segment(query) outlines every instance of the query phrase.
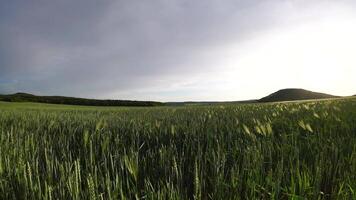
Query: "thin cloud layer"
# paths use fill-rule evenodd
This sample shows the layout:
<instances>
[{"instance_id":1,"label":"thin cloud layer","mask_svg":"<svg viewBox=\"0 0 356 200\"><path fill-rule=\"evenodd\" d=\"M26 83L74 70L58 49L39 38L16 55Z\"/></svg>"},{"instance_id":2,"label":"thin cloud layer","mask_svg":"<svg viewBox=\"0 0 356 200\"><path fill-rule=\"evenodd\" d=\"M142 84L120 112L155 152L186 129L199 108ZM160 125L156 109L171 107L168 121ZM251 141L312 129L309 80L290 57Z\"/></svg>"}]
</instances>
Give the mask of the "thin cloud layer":
<instances>
[{"instance_id":1,"label":"thin cloud layer","mask_svg":"<svg viewBox=\"0 0 356 200\"><path fill-rule=\"evenodd\" d=\"M224 77L230 68L224 64L224 60L238 59L246 42L254 40L269 31L297 26L322 16L327 16L330 8L338 7L353 10L355 3L347 1L337 3L320 1L290 1L230 0L218 1L214 0L198 1L165 0L151 1L98 1L94 0L30 1L14 1L1 1L0 9L0 93L8 93L22 91L45 95L65 95L100 98L124 98L158 100L195 99L213 98L223 100L231 97L226 95L230 90L224 88ZM243 66L236 66L235 73L240 76L239 71L245 71ZM237 50L231 54L232 48Z\"/></svg>"}]
</instances>

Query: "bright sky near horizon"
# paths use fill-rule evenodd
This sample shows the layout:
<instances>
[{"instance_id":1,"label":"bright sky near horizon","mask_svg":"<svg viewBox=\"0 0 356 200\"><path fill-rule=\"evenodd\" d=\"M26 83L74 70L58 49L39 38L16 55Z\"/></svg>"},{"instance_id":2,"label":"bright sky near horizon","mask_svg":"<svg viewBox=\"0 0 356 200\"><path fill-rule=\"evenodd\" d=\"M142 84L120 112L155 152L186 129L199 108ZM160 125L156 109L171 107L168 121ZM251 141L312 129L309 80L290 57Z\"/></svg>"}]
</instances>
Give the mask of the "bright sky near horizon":
<instances>
[{"instance_id":1,"label":"bright sky near horizon","mask_svg":"<svg viewBox=\"0 0 356 200\"><path fill-rule=\"evenodd\" d=\"M67 0L59 1L34 1L0 1L0 93L26 92L44 95L63 95L80 97L172 101L184 101L239 100L259 98L280 89L287 88L300 88L337 95L356 95L356 1L347 0L331 1L315 0L311 1L301 0L238 0L215 0L193 1L188 0L126 1Z\"/></svg>"}]
</instances>

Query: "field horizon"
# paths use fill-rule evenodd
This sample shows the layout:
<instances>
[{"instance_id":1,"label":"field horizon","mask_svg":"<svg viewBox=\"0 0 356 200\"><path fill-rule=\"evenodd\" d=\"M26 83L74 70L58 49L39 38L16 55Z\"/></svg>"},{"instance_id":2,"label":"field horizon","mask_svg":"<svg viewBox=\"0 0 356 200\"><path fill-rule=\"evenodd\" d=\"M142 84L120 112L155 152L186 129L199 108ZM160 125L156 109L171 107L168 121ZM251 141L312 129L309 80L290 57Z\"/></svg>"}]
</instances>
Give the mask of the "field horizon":
<instances>
[{"instance_id":1,"label":"field horizon","mask_svg":"<svg viewBox=\"0 0 356 200\"><path fill-rule=\"evenodd\" d=\"M33 94L21 92L5 95L0 93L0 101L15 102L36 102L40 103L63 104L71 105L104 106L151 106L168 105L172 106L183 105L206 104L206 105L213 104L236 103L261 103L272 102L293 101L304 100L323 99L340 98L344 98L348 96L338 96L317 92L315 92L299 88L287 88L285 89L281 89L264 97L248 100L224 101L190 101L170 102L148 101L127 100L107 99L90 99L74 97L60 96L38 96Z\"/></svg>"}]
</instances>

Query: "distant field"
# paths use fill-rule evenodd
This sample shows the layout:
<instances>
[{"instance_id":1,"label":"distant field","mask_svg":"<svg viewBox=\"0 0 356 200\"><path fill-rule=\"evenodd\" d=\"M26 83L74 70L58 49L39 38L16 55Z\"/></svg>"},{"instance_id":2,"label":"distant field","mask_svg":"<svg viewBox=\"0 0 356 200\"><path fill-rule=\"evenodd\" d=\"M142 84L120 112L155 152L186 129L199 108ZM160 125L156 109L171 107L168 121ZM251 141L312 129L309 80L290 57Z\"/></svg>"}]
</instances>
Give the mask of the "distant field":
<instances>
[{"instance_id":1,"label":"distant field","mask_svg":"<svg viewBox=\"0 0 356 200\"><path fill-rule=\"evenodd\" d=\"M124 107L100 107L72 106L26 103L14 103L0 102L0 199L305 199L356 199L356 98L346 98L333 100L262 104L232 104L209 106L152 107L148 108Z\"/></svg>"}]
</instances>

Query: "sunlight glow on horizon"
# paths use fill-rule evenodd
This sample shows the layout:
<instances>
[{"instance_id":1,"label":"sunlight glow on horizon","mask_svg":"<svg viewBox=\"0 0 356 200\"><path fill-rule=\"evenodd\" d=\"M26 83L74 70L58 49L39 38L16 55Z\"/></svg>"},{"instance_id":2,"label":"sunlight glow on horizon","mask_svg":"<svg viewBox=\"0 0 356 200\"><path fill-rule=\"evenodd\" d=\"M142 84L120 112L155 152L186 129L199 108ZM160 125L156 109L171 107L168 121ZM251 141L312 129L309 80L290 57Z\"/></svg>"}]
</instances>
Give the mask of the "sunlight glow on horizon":
<instances>
[{"instance_id":1,"label":"sunlight glow on horizon","mask_svg":"<svg viewBox=\"0 0 356 200\"><path fill-rule=\"evenodd\" d=\"M222 62L221 66L227 65L226 72L222 80L228 83L227 86L232 89L228 92L237 91L233 95L227 94L229 100L259 98L279 89L288 88L301 88L318 92L323 92L343 96L353 95L355 92L356 78L356 16L352 18L338 19L325 19L318 21L304 24L296 27L283 30L273 30L255 39L250 40L241 46L241 44L237 45L236 50L231 52L228 61ZM243 90L242 84L247 87L244 91L249 90L251 91L242 96L238 95L238 91Z\"/></svg>"},{"instance_id":2,"label":"sunlight glow on horizon","mask_svg":"<svg viewBox=\"0 0 356 200\"><path fill-rule=\"evenodd\" d=\"M195 58L195 62L182 63L192 68L197 67L203 69L197 74L172 74L156 80L156 85L146 88L109 93L107 97L118 97L130 99L147 99L163 101L229 101L257 99L283 88L302 88L308 90L342 96L348 96L356 94L355 88L356 82L356 14L344 7L333 7L330 12L320 13L314 7L313 14L301 19L297 16L300 22L292 24L287 24L253 34L243 40L237 37L237 41L201 49L200 53Z\"/></svg>"},{"instance_id":3,"label":"sunlight glow on horizon","mask_svg":"<svg viewBox=\"0 0 356 200\"><path fill-rule=\"evenodd\" d=\"M334 95L347 96L355 94L356 76L356 17L351 18L333 19L325 19L304 24L293 28L272 30L248 41L215 49L212 54L219 58L210 65L221 67L217 71L204 73L199 76L190 77L180 83L178 78L176 84L172 84L163 89L159 87L141 91L137 89L135 97L127 94L127 98L134 98L138 96L149 96L162 101L228 101L257 99L283 88L301 88L317 92L328 93ZM195 94L199 94L200 98L194 98ZM126 96L124 92L118 96ZM160 95L164 93L165 99Z\"/></svg>"}]
</instances>

